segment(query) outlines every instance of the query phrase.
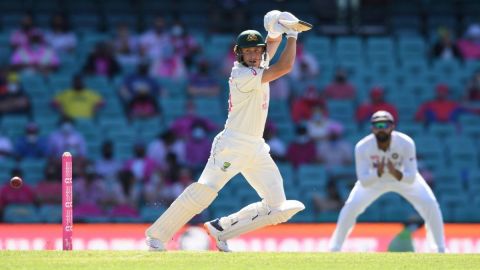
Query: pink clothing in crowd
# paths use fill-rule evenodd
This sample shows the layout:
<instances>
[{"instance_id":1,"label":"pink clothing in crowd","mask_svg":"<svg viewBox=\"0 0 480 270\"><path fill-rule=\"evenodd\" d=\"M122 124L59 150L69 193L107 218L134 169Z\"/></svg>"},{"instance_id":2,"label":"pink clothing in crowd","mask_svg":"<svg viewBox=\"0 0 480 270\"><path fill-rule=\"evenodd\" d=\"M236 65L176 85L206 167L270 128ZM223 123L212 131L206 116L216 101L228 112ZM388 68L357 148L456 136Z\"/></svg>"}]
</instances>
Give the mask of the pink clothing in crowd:
<instances>
[{"instance_id":1,"label":"pink clothing in crowd","mask_svg":"<svg viewBox=\"0 0 480 270\"><path fill-rule=\"evenodd\" d=\"M59 65L60 61L58 55L51 49L45 46L41 46L35 49L31 47L27 46L22 46L17 49L14 53L11 59L11 64L15 66L19 65L32 66L38 65L39 66L44 66L55 67Z\"/></svg>"},{"instance_id":2,"label":"pink clothing in crowd","mask_svg":"<svg viewBox=\"0 0 480 270\"><path fill-rule=\"evenodd\" d=\"M35 34L40 35L42 34L40 30L36 28L31 28L33 29L27 30L20 29L13 32L10 37L10 44L14 47L22 46L26 46L29 45L30 39L31 36Z\"/></svg>"},{"instance_id":3,"label":"pink clothing in crowd","mask_svg":"<svg viewBox=\"0 0 480 270\"><path fill-rule=\"evenodd\" d=\"M9 204L29 204L35 202L35 194L32 189L28 184L24 183L21 189L12 188L8 180L0 189L0 208Z\"/></svg>"},{"instance_id":4,"label":"pink clothing in crowd","mask_svg":"<svg viewBox=\"0 0 480 270\"><path fill-rule=\"evenodd\" d=\"M144 182L149 182L157 167L156 166L156 162L152 159L148 157L143 157L145 158L134 158L127 161L124 167L126 169L132 172L137 180L140 180Z\"/></svg>"}]
</instances>

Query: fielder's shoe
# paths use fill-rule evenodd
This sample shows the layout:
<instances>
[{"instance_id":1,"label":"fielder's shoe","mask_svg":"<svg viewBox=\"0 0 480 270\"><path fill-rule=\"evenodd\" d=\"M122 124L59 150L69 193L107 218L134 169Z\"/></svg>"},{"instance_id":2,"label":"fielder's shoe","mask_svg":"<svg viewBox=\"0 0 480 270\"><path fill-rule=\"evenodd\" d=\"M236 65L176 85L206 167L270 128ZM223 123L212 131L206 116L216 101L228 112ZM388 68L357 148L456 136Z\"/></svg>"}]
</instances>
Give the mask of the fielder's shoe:
<instances>
[{"instance_id":1,"label":"fielder's shoe","mask_svg":"<svg viewBox=\"0 0 480 270\"><path fill-rule=\"evenodd\" d=\"M220 225L219 223L219 219L217 219L204 223L205 228L209 234L211 236L215 239L218 250L222 252L231 252L226 241L220 240L218 238L219 232L223 231L223 229Z\"/></svg>"},{"instance_id":2,"label":"fielder's shoe","mask_svg":"<svg viewBox=\"0 0 480 270\"><path fill-rule=\"evenodd\" d=\"M166 251L165 245L159 240L154 238L148 237L146 237L146 244L149 248L149 251Z\"/></svg>"}]
</instances>

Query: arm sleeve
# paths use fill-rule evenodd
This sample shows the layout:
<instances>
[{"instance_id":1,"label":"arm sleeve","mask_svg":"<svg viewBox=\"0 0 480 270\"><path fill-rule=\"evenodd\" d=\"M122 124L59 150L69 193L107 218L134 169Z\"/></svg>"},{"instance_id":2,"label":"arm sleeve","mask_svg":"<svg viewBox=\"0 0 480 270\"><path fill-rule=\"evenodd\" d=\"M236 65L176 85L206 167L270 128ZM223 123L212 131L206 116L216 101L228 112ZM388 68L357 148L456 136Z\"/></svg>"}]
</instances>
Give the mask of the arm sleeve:
<instances>
[{"instance_id":1,"label":"arm sleeve","mask_svg":"<svg viewBox=\"0 0 480 270\"><path fill-rule=\"evenodd\" d=\"M246 68L241 68L232 74L233 83L234 83L236 90L241 91L239 92L246 93L254 91L252 90L260 89L261 85L261 81L263 74L264 69L258 68L250 68L244 67Z\"/></svg>"},{"instance_id":2,"label":"arm sleeve","mask_svg":"<svg viewBox=\"0 0 480 270\"><path fill-rule=\"evenodd\" d=\"M414 182L418 169L417 167L416 152L415 144L413 140L409 140L405 145L404 150L405 148L404 161L404 167L402 172L403 176L401 180L403 182L410 184Z\"/></svg>"},{"instance_id":3,"label":"arm sleeve","mask_svg":"<svg viewBox=\"0 0 480 270\"><path fill-rule=\"evenodd\" d=\"M355 152L356 172L358 181L360 182L363 187L366 187L371 185L378 180L378 176L374 170L370 170L370 162L368 158L364 156L364 147L362 147L362 145L357 144L355 148Z\"/></svg>"}]
</instances>

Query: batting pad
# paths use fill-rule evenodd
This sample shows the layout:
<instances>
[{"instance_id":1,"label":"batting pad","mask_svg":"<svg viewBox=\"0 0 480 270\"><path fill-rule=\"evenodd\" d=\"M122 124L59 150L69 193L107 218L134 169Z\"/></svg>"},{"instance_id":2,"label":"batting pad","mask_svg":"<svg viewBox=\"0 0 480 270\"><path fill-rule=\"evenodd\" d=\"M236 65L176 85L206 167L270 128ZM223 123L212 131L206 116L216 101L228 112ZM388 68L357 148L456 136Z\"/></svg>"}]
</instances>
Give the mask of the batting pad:
<instances>
[{"instance_id":1,"label":"batting pad","mask_svg":"<svg viewBox=\"0 0 480 270\"><path fill-rule=\"evenodd\" d=\"M218 233L218 239L224 241L238 236L247 232L249 232L265 226L272 225L285 222L298 212L306 208L301 202L294 200L286 200L280 207L271 209L263 202L259 202L251 204L245 207L238 212L226 218L232 221L231 225Z\"/></svg>"},{"instance_id":2,"label":"batting pad","mask_svg":"<svg viewBox=\"0 0 480 270\"><path fill-rule=\"evenodd\" d=\"M168 242L173 237L174 233L184 225L195 215L199 213L209 206L217 196L217 192L213 189L203 184L196 182L187 187L184 191L171 205L146 231L146 236L158 239L164 243Z\"/></svg>"}]
</instances>

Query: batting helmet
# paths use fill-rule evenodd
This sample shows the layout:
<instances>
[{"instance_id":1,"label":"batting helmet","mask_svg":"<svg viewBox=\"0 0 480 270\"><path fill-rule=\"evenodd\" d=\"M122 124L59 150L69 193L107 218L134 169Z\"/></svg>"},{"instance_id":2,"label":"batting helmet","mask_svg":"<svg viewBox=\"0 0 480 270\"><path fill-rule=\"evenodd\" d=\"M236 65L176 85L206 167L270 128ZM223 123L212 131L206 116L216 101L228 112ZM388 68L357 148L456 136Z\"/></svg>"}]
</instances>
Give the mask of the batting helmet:
<instances>
[{"instance_id":1,"label":"batting helmet","mask_svg":"<svg viewBox=\"0 0 480 270\"><path fill-rule=\"evenodd\" d=\"M243 60L242 55L241 49L243 48L256 47L262 47L264 48L264 52L265 54L266 50L266 46L265 40L261 34L258 31L254 30L248 30L241 32L238 36L236 40L236 44L234 48L234 51L237 57L237 61L245 65L246 65ZM266 55L264 54L264 59L266 58Z\"/></svg>"}]
</instances>

